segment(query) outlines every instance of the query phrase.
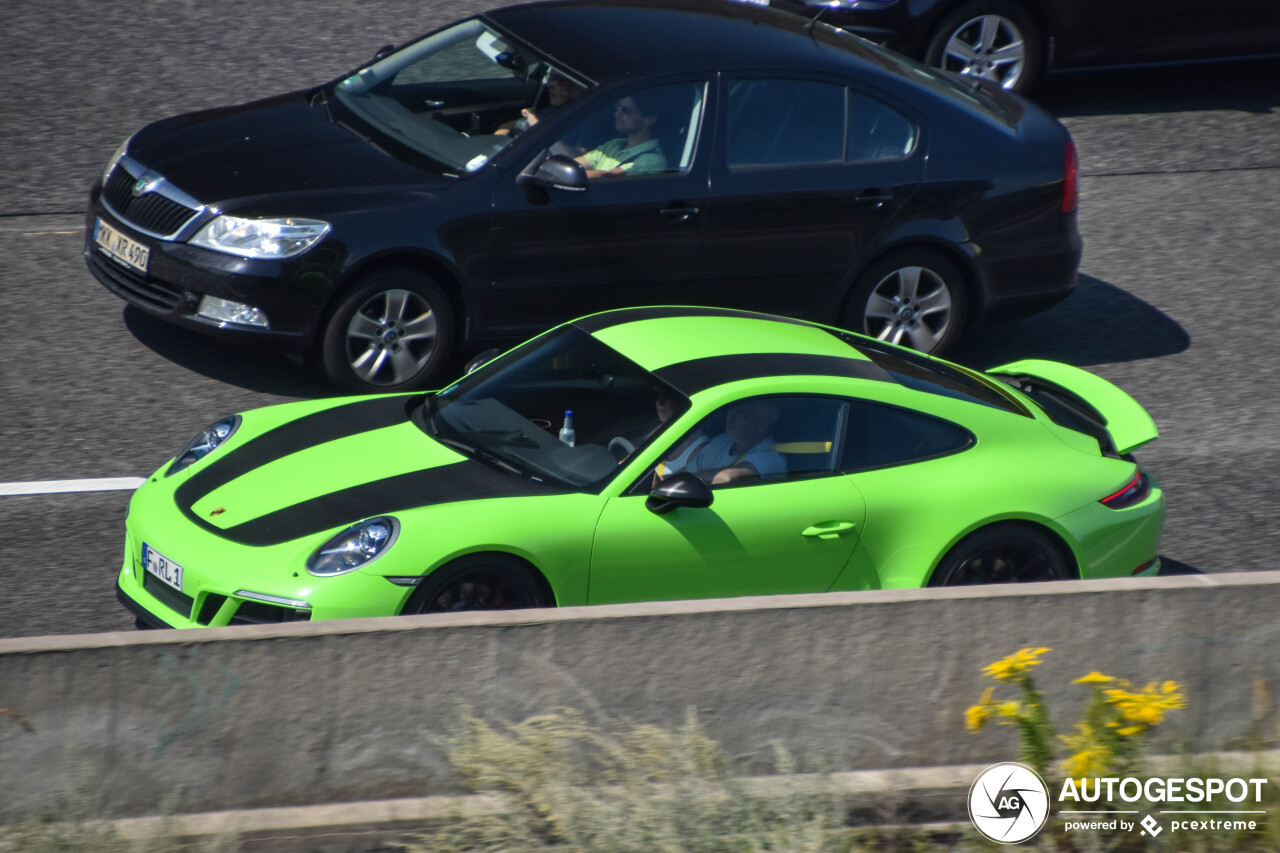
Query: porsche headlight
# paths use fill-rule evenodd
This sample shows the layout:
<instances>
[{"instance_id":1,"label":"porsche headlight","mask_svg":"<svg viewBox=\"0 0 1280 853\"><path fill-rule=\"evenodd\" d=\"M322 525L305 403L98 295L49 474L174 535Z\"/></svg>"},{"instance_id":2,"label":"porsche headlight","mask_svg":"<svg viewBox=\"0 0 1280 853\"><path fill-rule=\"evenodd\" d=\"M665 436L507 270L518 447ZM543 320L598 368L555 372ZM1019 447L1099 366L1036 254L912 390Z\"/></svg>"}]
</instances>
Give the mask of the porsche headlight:
<instances>
[{"instance_id":1,"label":"porsche headlight","mask_svg":"<svg viewBox=\"0 0 1280 853\"><path fill-rule=\"evenodd\" d=\"M240 416L236 415L221 420L201 431L184 449L175 459L164 476L170 476L186 468L209 454L234 433L240 424L241 420Z\"/></svg>"},{"instance_id":2,"label":"porsche headlight","mask_svg":"<svg viewBox=\"0 0 1280 853\"><path fill-rule=\"evenodd\" d=\"M191 240L191 244L229 254L258 259L287 258L303 253L329 232L331 226L326 222L308 219L288 218L253 219L227 215L222 215L210 222Z\"/></svg>"},{"instance_id":3,"label":"porsche headlight","mask_svg":"<svg viewBox=\"0 0 1280 853\"><path fill-rule=\"evenodd\" d=\"M102 182L104 187L111 173L123 156L127 153L128 146L134 136L131 135L120 144L108 161L102 175Z\"/></svg>"},{"instance_id":4,"label":"porsche headlight","mask_svg":"<svg viewBox=\"0 0 1280 853\"><path fill-rule=\"evenodd\" d=\"M354 524L327 542L308 559L306 567L310 574L318 576L334 576L359 569L389 549L398 536L399 524L395 517L383 516L369 519Z\"/></svg>"}]
</instances>

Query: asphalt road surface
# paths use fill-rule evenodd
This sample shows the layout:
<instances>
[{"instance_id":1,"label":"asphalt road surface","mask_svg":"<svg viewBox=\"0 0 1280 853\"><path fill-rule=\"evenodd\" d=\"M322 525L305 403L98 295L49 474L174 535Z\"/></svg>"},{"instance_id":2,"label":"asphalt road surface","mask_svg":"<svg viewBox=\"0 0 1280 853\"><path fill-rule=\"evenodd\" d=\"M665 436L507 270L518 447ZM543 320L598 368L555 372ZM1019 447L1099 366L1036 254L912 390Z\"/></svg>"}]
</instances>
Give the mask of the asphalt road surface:
<instances>
[{"instance_id":1,"label":"asphalt road surface","mask_svg":"<svg viewBox=\"0 0 1280 853\"><path fill-rule=\"evenodd\" d=\"M211 4L180 0L44 3L22 0L0 7L0 68L8 84L0 129L0 560L5 572L5 595L0 598L0 637L129 629L133 620L114 600L113 583L121 558L127 490L5 496L6 483L146 477L206 424L236 410L333 393L306 369L281 359L219 346L129 311L89 275L83 263L83 207L88 188L114 147L141 124L176 112L227 104L324 81L363 61L384 43L399 42L485 4L238 2ZM1150 410L1162 435L1139 455L1167 491L1168 515L1162 553L1166 572L1278 569L1276 515L1280 510L1280 374L1275 332L1280 319L1273 282L1280 267L1280 61L1251 61L1225 65L1093 74L1052 79L1035 94L1075 135L1082 166L1080 221L1086 244L1078 293L1048 313L974 335L955 357L978 368L1021 357L1058 359L1086 367L1122 385Z\"/></svg>"}]
</instances>

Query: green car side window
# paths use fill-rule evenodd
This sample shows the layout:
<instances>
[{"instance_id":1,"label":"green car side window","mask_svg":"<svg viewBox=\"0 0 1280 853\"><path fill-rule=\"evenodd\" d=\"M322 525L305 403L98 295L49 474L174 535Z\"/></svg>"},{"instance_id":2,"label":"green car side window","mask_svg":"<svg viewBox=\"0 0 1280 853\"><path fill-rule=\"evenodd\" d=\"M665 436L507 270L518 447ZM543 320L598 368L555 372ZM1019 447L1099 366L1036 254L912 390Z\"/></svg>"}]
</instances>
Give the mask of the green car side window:
<instances>
[{"instance_id":1,"label":"green car side window","mask_svg":"<svg viewBox=\"0 0 1280 853\"><path fill-rule=\"evenodd\" d=\"M712 413L674 443L648 475L637 484L643 491L665 478L682 471L692 471L714 488L773 482L835 473L842 449L840 439L843 434L847 402L837 398L791 395L777 395L736 401Z\"/></svg>"},{"instance_id":2,"label":"green car side window","mask_svg":"<svg viewBox=\"0 0 1280 853\"><path fill-rule=\"evenodd\" d=\"M850 409L840 469L846 473L911 463L959 452L974 444L974 438L968 431L946 421L889 406L862 402L852 402Z\"/></svg>"}]
</instances>

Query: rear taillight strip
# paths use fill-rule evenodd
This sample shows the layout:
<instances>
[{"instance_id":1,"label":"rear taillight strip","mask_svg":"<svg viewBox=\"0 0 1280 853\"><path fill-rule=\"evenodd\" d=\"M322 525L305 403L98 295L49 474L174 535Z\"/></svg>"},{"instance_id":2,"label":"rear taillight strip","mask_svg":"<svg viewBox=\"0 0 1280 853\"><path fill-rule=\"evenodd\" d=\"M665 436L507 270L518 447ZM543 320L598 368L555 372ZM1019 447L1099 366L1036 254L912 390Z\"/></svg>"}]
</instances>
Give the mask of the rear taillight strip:
<instances>
[{"instance_id":1,"label":"rear taillight strip","mask_svg":"<svg viewBox=\"0 0 1280 853\"><path fill-rule=\"evenodd\" d=\"M1139 503L1151 493L1151 485L1145 473L1139 469L1135 473L1132 479L1120 490L1100 500L1101 503L1112 509L1122 509Z\"/></svg>"},{"instance_id":2,"label":"rear taillight strip","mask_svg":"<svg viewBox=\"0 0 1280 853\"><path fill-rule=\"evenodd\" d=\"M1066 147L1066 158L1061 209L1062 213L1071 213L1077 210L1078 204L1078 175L1079 169L1077 153L1073 141L1068 140Z\"/></svg>"}]
</instances>

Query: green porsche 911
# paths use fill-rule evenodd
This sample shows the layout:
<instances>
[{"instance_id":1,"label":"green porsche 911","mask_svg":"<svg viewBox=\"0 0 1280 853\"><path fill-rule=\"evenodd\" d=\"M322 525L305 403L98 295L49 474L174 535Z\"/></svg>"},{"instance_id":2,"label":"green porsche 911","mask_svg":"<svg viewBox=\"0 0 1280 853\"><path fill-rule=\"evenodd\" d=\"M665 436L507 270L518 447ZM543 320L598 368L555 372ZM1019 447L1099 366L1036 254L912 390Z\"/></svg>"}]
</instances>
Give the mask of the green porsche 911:
<instances>
[{"instance_id":1,"label":"green porsche 911","mask_svg":"<svg viewBox=\"0 0 1280 853\"><path fill-rule=\"evenodd\" d=\"M1026 360L980 373L880 341L806 322L730 310L657 307L604 312L555 328L500 356L437 393L314 400L247 411L215 422L140 487L131 500L118 596L144 626L197 627L397 614L1154 574L1164 515L1162 492L1129 454L1158 435L1149 414L1122 390L1092 374L1057 362Z\"/></svg>"}]
</instances>

